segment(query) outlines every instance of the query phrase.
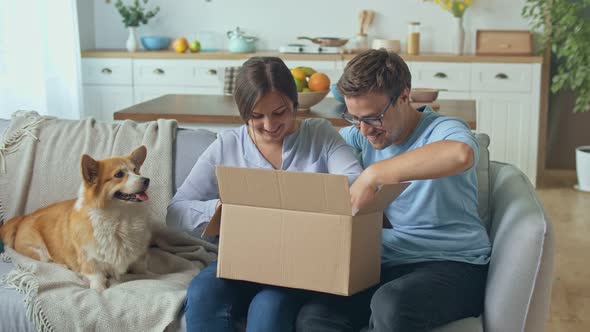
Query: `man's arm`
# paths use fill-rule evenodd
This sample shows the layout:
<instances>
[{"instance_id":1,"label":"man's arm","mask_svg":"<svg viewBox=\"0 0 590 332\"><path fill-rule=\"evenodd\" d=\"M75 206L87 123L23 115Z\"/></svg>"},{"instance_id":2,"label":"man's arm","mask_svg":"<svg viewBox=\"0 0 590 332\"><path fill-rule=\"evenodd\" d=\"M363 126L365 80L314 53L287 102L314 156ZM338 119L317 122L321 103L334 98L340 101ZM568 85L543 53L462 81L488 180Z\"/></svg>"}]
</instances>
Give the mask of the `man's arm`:
<instances>
[{"instance_id":1,"label":"man's arm","mask_svg":"<svg viewBox=\"0 0 590 332\"><path fill-rule=\"evenodd\" d=\"M451 140L444 140L428 144L415 150L373 164L366 169L353 184L350 189L352 206L360 209L374 197L378 185L397 183L407 181L438 178L450 176L460 173L472 167L475 161L473 149L467 143Z\"/></svg>"},{"instance_id":2,"label":"man's arm","mask_svg":"<svg viewBox=\"0 0 590 332\"><path fill-rule=\"evenodd\" d=\"M368 167L366 171L376 184L388 184L414 180L431 179L445 177L460 173L472 167L474 163L474 156L472 148L468 144L457 141L446 140L429 144L417 149L403 154L374 164Z\"/></svg>"}]
</instances>

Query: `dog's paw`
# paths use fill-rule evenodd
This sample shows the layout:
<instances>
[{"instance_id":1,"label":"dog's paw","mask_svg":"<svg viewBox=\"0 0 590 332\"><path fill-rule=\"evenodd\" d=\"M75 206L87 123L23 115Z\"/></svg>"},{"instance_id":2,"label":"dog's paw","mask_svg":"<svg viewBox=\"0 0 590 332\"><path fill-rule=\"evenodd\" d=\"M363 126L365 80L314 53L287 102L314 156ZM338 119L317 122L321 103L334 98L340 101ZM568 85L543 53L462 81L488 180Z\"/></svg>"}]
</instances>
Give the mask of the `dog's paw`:
<instances>
[{"instance_id":1,"label":"dog's paw","mask_svg":"<svg viewBox=\"0 0 590 332\"><path fill-rule=\"evenodd\" d=\"M107 287L107 280L105 276L101 274L92 274L90 275L85 275L85 276L89 281L89 285L91 289L95 289L97 292L102 293Z\"/></svg>"},{"instance_id":2,"label":"dog's paw","mask_svg":"<svg viewBox=\"0 0 590 332\"><path fill-rule=\"evenodd\" d=\"M96 291L100 294L107 289L107 285L106 284L96 283L91 282L90 284L90 288L95 290Z\"/></svg>"}]
</instances>

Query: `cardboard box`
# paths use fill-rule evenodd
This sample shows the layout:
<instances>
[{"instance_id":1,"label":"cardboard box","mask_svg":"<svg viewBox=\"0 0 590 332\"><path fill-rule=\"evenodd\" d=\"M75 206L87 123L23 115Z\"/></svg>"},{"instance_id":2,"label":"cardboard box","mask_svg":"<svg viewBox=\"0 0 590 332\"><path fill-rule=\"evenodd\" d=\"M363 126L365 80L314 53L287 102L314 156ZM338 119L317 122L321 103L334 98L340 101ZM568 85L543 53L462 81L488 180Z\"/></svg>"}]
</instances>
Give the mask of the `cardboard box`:
<instances>
[{"instance_id":1,"label":"cardboard box","mask_svg":"<svg viewBox=\"0 0 590 332\"><path fill-rule=\"evenodd\" d=\"M377 284L380 278L382 214L385 207L407 187L408 183L383 186L373 201L353 216L350 200L347 176L337 175L226 167L218 166L216 172L222 206L215 214L204 232L204 236L220 235L217 277L250 281L259 283L345 295L351 295Z\"/></svg>"}]
</instances>

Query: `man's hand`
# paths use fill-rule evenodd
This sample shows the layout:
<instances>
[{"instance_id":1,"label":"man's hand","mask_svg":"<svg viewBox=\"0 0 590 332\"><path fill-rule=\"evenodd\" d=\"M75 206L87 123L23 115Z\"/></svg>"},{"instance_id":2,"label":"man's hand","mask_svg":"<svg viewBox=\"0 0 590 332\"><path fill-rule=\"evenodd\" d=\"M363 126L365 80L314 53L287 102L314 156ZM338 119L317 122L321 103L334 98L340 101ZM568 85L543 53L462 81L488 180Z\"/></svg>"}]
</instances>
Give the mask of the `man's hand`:
<instances>
[{"instance_id":1,"label":"man's hand","mask_svg":"<svg viewBox=\"0 0 590 332\"><path fill-rule=\"evenodd\" d=\"M363 171L360 175L352 185L350 188L351 203L353 210L359 210L363 207L370 201L374 198L377 191L377 185L375 182L372 172L373 169L370 167Z\"/></svg>"}]
</instances>

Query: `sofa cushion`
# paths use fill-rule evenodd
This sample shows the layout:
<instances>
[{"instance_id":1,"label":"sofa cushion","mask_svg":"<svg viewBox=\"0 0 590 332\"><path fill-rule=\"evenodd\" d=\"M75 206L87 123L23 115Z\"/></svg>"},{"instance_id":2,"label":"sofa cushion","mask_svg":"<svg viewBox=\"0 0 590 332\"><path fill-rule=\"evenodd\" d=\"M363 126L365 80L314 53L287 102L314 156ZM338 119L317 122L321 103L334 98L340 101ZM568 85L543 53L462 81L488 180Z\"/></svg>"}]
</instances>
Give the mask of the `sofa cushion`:
<instances>
[{"instance_id":1,"label":"sofa cushion","mask_svg":"<svg viewBox=\"0 0 590 332\"><path fill-rule=\"evenodd\" d=\"M183 182L200 156L205 150L216 138L216 134L211 131L203 129L184 129L180 128L177 133L174 155L175 164L174 175L174 192Z\"/></svg>"},{"instance_id":2,"label":"sofa cushion","mask_svg":"<svg viewBox=\"0 0 590 332\"><path fill-rule=\"evenodd\" d=\"M490 228L490 167L489 151L488 148L491 140L487 134L476 134L476 138L478 141L480 149L479 157L479 161L476 166L476 170L478 183L478 194L479 204L478 211L483 224L489 232Z\"/></svg>"}]
</instances>

